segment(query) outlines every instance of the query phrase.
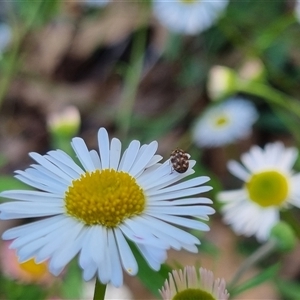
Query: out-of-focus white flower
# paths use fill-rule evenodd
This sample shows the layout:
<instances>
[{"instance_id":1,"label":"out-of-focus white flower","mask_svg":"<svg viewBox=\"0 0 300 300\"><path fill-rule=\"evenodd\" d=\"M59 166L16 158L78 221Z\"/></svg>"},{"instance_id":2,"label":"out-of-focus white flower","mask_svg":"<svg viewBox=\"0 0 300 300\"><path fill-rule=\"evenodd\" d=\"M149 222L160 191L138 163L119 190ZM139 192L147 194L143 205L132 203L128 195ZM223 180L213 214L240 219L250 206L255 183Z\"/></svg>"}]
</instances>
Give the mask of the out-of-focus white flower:
<instances>
[{"instance_id":1,"label":"out-of-focus white flower","mask_svg":"<svg viewBox=\"0 0 300 300\"><path fill-rule=\"evenodd\" d=\"M10 248L11 242L5 241L0 248L0 263L3 274L11 279L18 281L18 282L30 284L31 283L36 283L49 286L54 283L56 278L48 271L48 266L46 261L42 262L38 264L32 259L22 263L19 263L17 255L15 250Z\"/></svg>"},{"instance_id":2,"label":"out-of-focus white flower","mask_svg":"<svg viewBox=\"0 0 300 300\"><path fill-rule=\"evenodd\" d=\"M299 23L300 23L300 0L296 0L294 12L295 12L295 16Z\"/></svg>"},{"instance_id":3,"label":"out-of-focus white flower","mask_svg":"<svg viewBox=\"0 0 300 300\"><path fill-rule=\"evenodd\" d=\"M214 66L209 71L207 87L208 94L213 101L219 99L225 95L233 91L237 78L237 77L234 71L226 67L222 66Z\"/></svg>"},{"instance_id":4,"label":"out-of-focus white flower","mask_svg":"<svg viewBox=\"0 0 300 300\"><path fill-rule=\"evenodd\" d=\"M0 54L5 51L5 50L8 46L11 41L12 37L12 30L10 26L4 23L0 23Z\"/></svg>"},{"instance_id":5,"label":"out-of-focus white flower","mask_svg":"<svg viewBox=\"0 0 300 300\"><path fill-rule=\"evenodd\" d=\"M187 266L182 270L173 270L173 272L169 274L169 279L165 281L165 283L161 290L159 291L163 299L164 300L169 300L176 299L180 300L191 299L222 300L226 300L229 298L229 294L226 289L226 284L224 279L214 279L214 276L212 272L201 267L197 272L194 266Z\"/></svg>"},{"instance_id":6,"label":"out-of-focus white flower","mask_svg":"<svg viewBox=\"0 0 300 300\"><path fill-rule=\"evenodd\" d=\"M118 287L123 284L123 269L130 275L137 275L138 265L133 252L128 244L130 240L141 253L151 268L158 270L167 257L167 250L171 248L178 250L183 248L192 252L197 252L200 241L190 233L178 227L207 231L210 227L202 221L209 219L208 215L214 214L214 209L206 204L213 203L209 198L199 197L199 193L208 192L212 187L202 185L210 179L206 175L182 181L186 177L194 173L195 161L189 159L189 169L184 173L172 172L170 160L160 165L161 156L155 154L159 144L155 141L141 146L139 141L133 140L121 156L121 141L115 137L110 142L106 129L100 128L98 132L99 151L89 150L82 138L73 138L71 144L81 165L78 164L62 150L50 151L45 155L30 152L30 156L37 162L24 171L17 171L16 178L39 190L10 190L0 193L1 197L16 200L0 204L0 219L5 220L12 219L45 217L44 219L10 229L4 232L2 239L7 240L14 239L10 247L16 250L21 263L33 257L37 263L49 259L49 271L57 276L75 256L79 253L79 263L83 271L83 278L88 281L96 275L103 284L109 283Z\"/></svg>"},{"instance_id":7,"label":"out-of-focus white flower","mask_svg":"<svg viewBox=\"0 0 300 300\"><path fill-rule=\"evenodd\" d=\"M223 203L222 212L224 216L224 221L231 226L236 233L248 236L255 235L259 241L264 241L268 239L271 229L279 220L279 213L280 209L292 204L300 209L300 173L294 174L292 167L296 160L298 153L297 148L285 148L281 142L271 144L267 144L264 149L257 146L253 146L248 153L242 154L241 159L244 166L235 161L229 161L228 166L231 173L243 181L244 185L241 189L230 191L224 191L218 194L217 199Z\"/></svg>"},{"instance_id":8,"label":"out-of-focus white flower","mask_svg":"<svg viewBox=\"0 0 300 300\"><path fill-rule=\"evenodd\" d=\"M239 77L244 80L250 81L255 80L259 80L264 74L264 67L262 62L258 59L252 59L245 61L243 65L241 67L238 72Z\"/></svg>"},{"instance_id":9,"label":"out-of-focus white flower","mask_svg":"<svg viewBox=\"0 0 300 300\"><path fill-rule=\"evenodd\" d=\"M194 126L192 136L195 143L200 147L216 147L231 143L239 139L246 138L251 132L252 126L257 119L258 115L255 106L249 101L237 97L214 105L205 110L202 115L196 122Z\"/></svg>"},{"instance_id":10,"label":"out-of-focus white flower","mask_svg":"<svg viewBox=\"0 0 300 300\"><path fill-rule=\"evenodd\" d=\"M170 1L154 0L153 5L154 14L161 24L162 24L171 31L184 34L191 35L196 34L205 30L214 24L220 16L225 9L228 3L228 0L211 1L212 0L174 0Z\"/></svg>"},{"instance_id":11,"label":"out-of-focus white flower","mask_svg":"<svg viewBox=\"0 0 300 300\"><path fill-rule=\"evenodd\" d=\"M80 124L80 114L78 110L75 106L68 106L66 107L60 111L54 112L49 116L47 121L49 130L54 136L73 137L78 132Z\"/></svg>"}]
</instances>

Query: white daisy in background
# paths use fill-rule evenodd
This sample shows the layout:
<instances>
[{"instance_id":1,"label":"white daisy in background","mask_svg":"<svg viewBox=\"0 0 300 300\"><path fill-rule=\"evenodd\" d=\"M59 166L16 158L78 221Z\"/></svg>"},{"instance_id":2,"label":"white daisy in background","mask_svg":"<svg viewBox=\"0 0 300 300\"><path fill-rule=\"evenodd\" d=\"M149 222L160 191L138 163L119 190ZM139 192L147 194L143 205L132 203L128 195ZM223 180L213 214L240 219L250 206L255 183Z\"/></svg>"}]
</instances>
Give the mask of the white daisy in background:
<instances>
[{"instance_id":1,"label":"white daisy in background","mask_svg":"<svg viewBox=\"0 0 300 300\"><path fill-rule=\"evenodd\" d=\"M246 138L251 132L252 126L259 116L254 105L249 101L236 97L221 103L216 104L206 109L196 122L193 129L192 136L193 140L198 147L216 147L231 143L239 139Z\"/></svg>"},{"instance_id":2,"label":"white daisy in background","mask_svg":"<svg viewBox=\"0 0 300 300\"><path fill-rule=\"evenodd\" d=\"M292 168L297 158L298 152L295 147L285 148L281 142L271 144L267 144L263 150L257 146L253 146L248 153L242 154L241 159L244 166L235 161L228 161L228 167L230 172L238 178L245 182L243 187L238 190L220 192L217 197L219 201L224 203L222 210L224 217L224 221L231 226L236 233L248 236L255 235L259 241L263 241L267 240L271 229L280 219L279 213L280 209L292 205L300 208L300 173L294 174Z\"/></svg>"},{"instance_id":3,"label":"white daisy in background","mask_svg":"<svg viewBox=\"0 0 300 300\"><path fill-rule=\"evenodd\" d=\"M212 1L208 0L175 0L169 1L153 0L153 8L154 14L160 23L171 31L174 32L190 35L194 35L200 32L204 31L215 23L225 9L229 1L227 0Z\"/></svg>"},{"instance_id":4,"label":"white daisy in background","mask_svg":"<svg viewBox=\"0 0 300 300\"><path fill-rule=\"evenodd\" d=\"M10 247L16 250L20 261L22 262L34 257L37 263L48 260L51 274L58 275L75 255L79 254L79 264L83 270L83 278L88 281L96 275L103 284L111 282L113 286L121 286L123 282L122 267L130 276L138 273L138 265L127 241L133 242L153 269L158 270L166 258L166 250L172 248L179 250L183 248L192 252L197 252L197 244L201 243L196 237L176 226L206 231L210 228L201 220L208 220L208 215L213 214L215 209L202 204L211 204L212 200L196 195L209 191L211 187L201 185L209 180L207 176L198 177L177 183L194 172L195 161L191 160L189 169L183 175L173 171L169 160L162 164L158 163L162 157L155 154L158 146L156 141L141 146L139 140L132 141L121 157L121 142L114 137L109 143L108 133L104 128L100 128L98 135L99 153L94 150L89 151L84 141L80 138L74 138L71 144L82 166L75 163L73 159L61 150L49 151L45 156L30 152L30 156L38 163L23 171L17 171L16 178L40 191L18 190L11 190L0 193L1 197L18 200L0 204L0 220L43 217L38 221L7 230L1 237L5 240L14 240ZM191 220L191 216L198 218Z\"/></svg>"},{"instance_id":5,"label":"white daisy in background","mask_svg":"<svg viewBox=\"0 0 300 300\"><path fill-rule=\"evenodd\" d=\"M159 291L163 299L164 300L174 300L172 299L181 300L194 299L217 300L226 300L229 298L229 294L226 289L226 284L224 279L214 279L214 276L212 272L201 267L197 272L194 266L186 266L182 272L182 270L173 270L172 274L169 272L169 280L166 280L164 285L160 291Z\"/></svg>"},{"instance_id":6,"label":"white daisy in background","mask_svg":"<svg viewBox=\"0 0 300 300\"><path fill-rule=\"evenodd\" d=\"M295 16L298 22L300 23L300 0L296 0L295 4L295 8L294 10Z\"/></svg>"},{"instance_id":7,"label":"white daisy in background","mask_svg":"<svg viewBox=\"0 0 300 300\"><path fill-rule=\"evenodd\" d=\"M5 51L12 39L12 30L10 26L5 23L0 23L0 57L2 52L3 53Z\"/></svg>"}]
</instances>

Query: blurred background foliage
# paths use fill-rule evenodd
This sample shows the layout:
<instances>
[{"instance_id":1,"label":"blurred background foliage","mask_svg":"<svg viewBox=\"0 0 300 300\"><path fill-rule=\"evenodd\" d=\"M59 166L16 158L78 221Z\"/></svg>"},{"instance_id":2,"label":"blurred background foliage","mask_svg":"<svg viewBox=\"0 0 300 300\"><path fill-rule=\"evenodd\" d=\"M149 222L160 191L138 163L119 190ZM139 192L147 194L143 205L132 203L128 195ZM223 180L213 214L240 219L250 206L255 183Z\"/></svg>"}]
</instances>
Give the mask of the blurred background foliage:
<instances>
[{"instance_id":1,"label":"blurred background foliage","mask_svg":"<svg viewBox=\"0 0 300 300\"><path fill-rule=\"evenodd\" d=\"M11 26L11 40L2 52L0 60L0 190L25 187L11 177L14 170L26 168L31 162L27 152L35 151L43 154L52 149L61 148L72 155L69 142L74 135L82 136L90 148L96 148L96 132L100 126L106 127L111 135L121 138L126 146L132 138L148 144L153 138L159 141L159 152L166 159L176 146L185 149L197 162L195 175L209 175L214 189L208 196L214 199L215 194L223 188L234 188L240 184L226 170L227 159L236 159L253 144L264 145L269 142L281 140L288 145L300 146L300 50L300 25L294 14L295 1L289 0L264 1L258 0L232 0L215 24L205 31L193 36L186 36L170 32L160 24L153 14L151 1L113 1L102 7L88 6L79 1L39 0L22 0L18 1L2 1L0 5L0 21ZM251 136L228 146L209 149L200 149L193 145L190 131L196 119L208 105L234 95L243 96L254 103L259 112L259 119L255 125ZM298 242L293 251L286 253L275 253L248 274L251 279L234 291L240 299L300 299L300 247ZM171 254L168 262L174 265L174 261L183 266L187 263L210 264L217 274L229 281L241 261L259 246L254 240L235 236L220 220L217 213L211 220L212 231L203 237L199 255ZM0 299L41 299L57 293L64 299L83 298L79 270L71 266L65 277L65 284L61 284L48 293L36 286L18 284L2 273L0 280ZM144 285L135 278L126 278L126 284L132 291L133 299L150 298L156 295L169 269L165 265L156 281L149 283L149 270L144 265L139 276ZM74 106L81 116L71 120L71 130L55 129L49 120L69 106ZM230 75L230 84L216 94L216 86L209 85L214 66L225 66ZM282 215L295 229L299 230L299 211L295 209ZM1 232L11 224L1 221ZM295 169L300 170L299 158ZM222 77L217 84L223 87Z\"/></svg>"}]
</instances>

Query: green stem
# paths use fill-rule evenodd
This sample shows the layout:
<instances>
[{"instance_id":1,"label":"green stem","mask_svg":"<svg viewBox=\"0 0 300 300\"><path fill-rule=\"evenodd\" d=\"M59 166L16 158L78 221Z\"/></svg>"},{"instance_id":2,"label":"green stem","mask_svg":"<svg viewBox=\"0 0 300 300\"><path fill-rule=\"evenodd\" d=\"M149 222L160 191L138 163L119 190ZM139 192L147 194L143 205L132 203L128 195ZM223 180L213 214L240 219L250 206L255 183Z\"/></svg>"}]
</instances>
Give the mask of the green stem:
<instances>
[{"instance_id":1,"label":"green stem","mask_svg":"<svg viewBox=\"0 0 300 300\"><path fill-rule=\"evenodd\" d=\"M104 300L105 296L106 286L106 284L102 284L99 280L97 276L96 278L95 289L93 300Z\"/></svg>"},{"instance_id":2,"label":"green stem","mask_svg":"<svg viewBox=\"0 0 300 300\"><path fill-rule=\"evenodd\" d=\"M229 290L231 290L238 282L241 278L243 274L259 261L272 252L276 249L277 241L271 239L259 248L251 255L245 260L237 271L229 284L227 285Z\"/></svg>"},{"instance_id":3,"label":"green stem","mask_svg":"<svg viewBox=\"0 0 300 300\"><path fill-rule=\"evenodd\" d=\"M266 100L277 114L279 117L283 117L284 112L288 113L291 117L294 116L298 120L300 120L300 104L298 100L291 97L265 84L253 81L249 82L245 82L242 80L238 80L236 87L238 92L245 92L245 93L257 96ZM286 125L291 131L294 135L298 143L300 144L300 135L298 131L299 130L295 130L295 126L289 122L285 122ZM283 110L282 113L278 110Z\"/></svg>"},{"instance_id":4,"label":"green stem","mask_svg":"<svg viewBox=\"0 0 300 300\"><path fill-rule=\"evenodd\" d=\"M119 107L117 119L118 124L119 128L122 138L126 138L128 134L130 126L132 114L135 102L138 87L141 77L143 69L144 57L144 53L146 42L146 33L145 28L135 34L132 49L130 61L130 65L128 66L125 78L123 98Z\"/></svg>"},{"instance_id":5,"label":"green stem","mask_svg":"<svg viewBox=\"0 0 300 300\"><path fill-rule=\"evenodd\" d=\"M31 29L35 17L38 13L40 11L42 4L43 6L43 1L40 1L39 6L38 4L36 10L32 18L27 24L26 23L23 27L18 24L15 24L15 28L16 27L18 31L15 35L15 40L12 49L11 53L9 54L7 59L8 61L7 65L8 65L3 73L0 84L0 108L6 95L12 80L17 71L18 58L21 47L22 44L24 39L27 34Z\"/></svg>"},{"instance_id":6,"label":"green stem","mask_svg":"<svg viewBox=\"0 0 300 300\"><path fill-rule=\"evenodd\" d=\"M251 81L252 82L247 82L247 84L242 84L238 85L238 91L243 92L257 96L263 98L269 102L269 103L274 104L295 114L300 118L300 105L298 100L291 97L285 94L266 85L257 82Z\"/></svg>"}]
</instances>

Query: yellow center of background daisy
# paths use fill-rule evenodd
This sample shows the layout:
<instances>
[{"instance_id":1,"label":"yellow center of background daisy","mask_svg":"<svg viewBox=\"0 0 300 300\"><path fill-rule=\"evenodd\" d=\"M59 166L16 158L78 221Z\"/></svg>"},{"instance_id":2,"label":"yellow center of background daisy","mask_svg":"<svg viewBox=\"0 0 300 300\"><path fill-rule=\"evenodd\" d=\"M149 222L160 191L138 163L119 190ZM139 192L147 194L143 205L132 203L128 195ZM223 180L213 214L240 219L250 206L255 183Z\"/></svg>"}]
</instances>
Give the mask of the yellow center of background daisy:
<instances>
[{"instance_id":1,"label":"yellow center of background daisy","mask_svg":"<svg viewBox=\"0 0 300 300\"><path fill-rule=\"evenodd\" d=\"M48 270L47 265L45 262L39 263L40 264L35 263L34 259L31 259L27 261L19 264L20 268L27 273L30 274L31 277L37 280L41 278L44 274L46 274Z\"/></svg>"},{"instance_id":2,"label":"yellow center of background daisy","mask_svg":"<svg viewBox=\"0 0 300 300\"><path fill-rule=\"evenodd\" d=\"M179 292L174 296L172 300L216 300L216 298L211 295L211 294L203 290L199 289L193 289L189 288Z\"/></svg>"},{"instance_id":3,"label":"yellow center of background daisy","mask_svg":"<svg viewBox=\"0 0 300 300\"><path fill-rule=\"evenodd\" d=\"M263 207L274 206L280 206L286 199L288 195L288 182L286 176L276 171L264 171L264 172L253 174L250 179L246 184L246 187L248 191L250 199L256 203Z\"/></svg>"},{"instance_id":4,"label":"yellow center of background daisy","mask_svg":"<svg viewBox=\"0 0 300 300\"><path fill-rule=\"evenodd\" d=\"M221 115L215 119L215 126L217 127L221 127L226 126L229 122L228 118L224 115Z\"/></svg>"},{"instance_id":5,"label":"yellow center of background daisy","mask_svg":"<svg viewBox=\"0 0 300 300\"><path fill-rule=\"evenodd\" d=\"M97 170L93 172L87 172L78 179L73 181L69 187L65 195L65 207L68 214L78 219L87 225L102 225L111 228L116 227L126 219L140 214L144 211L146 200L143 191L137 183L135 179L127 173L123 172L118 172L111 169Z\"/></svg>"},{"instance_id":6,"label":"yellow center of background daisy","mask_svg":"<svg viewBox=\"0 0 300 300\"><path fill-rule=\"evenodd\" d=\"M186 4L190 4L194 3L198 1L199 3L199 0L180 0L181 2Z\"/></svg>"}]
</instances>

